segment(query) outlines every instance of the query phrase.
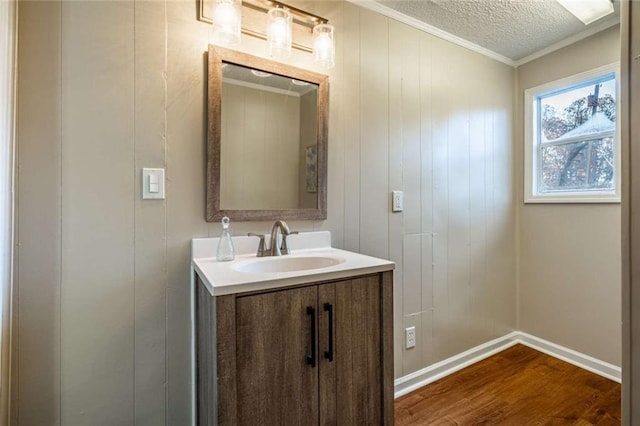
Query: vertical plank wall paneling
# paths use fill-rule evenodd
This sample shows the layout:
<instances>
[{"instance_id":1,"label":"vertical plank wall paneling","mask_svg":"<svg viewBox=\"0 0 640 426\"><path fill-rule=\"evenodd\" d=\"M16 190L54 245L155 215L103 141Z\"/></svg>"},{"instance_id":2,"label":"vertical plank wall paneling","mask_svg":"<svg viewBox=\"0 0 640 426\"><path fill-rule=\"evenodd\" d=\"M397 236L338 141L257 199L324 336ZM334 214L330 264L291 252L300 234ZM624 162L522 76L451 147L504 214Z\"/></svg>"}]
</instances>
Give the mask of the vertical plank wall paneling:
<instances>
[{"instance_id":1,"label":"vertical plank wall paneling","mask_svg":"<svg viewBox=\"0 0 640 426\"><path fill-rule=\"evenodd\" d=\"M389 114L388 97L388 66L380 66L381 58L388 58L388 18L365 9L360 9L360 67L359 86L360 90L359 105L354 105L360 112L360 224L360 251L366 254L388 259L388 213L389 209L388 182L388 118Z\"/></svg>"},{"instance_id":2,"label":"vertical plank wall paneling","mask_svg":"<svg viewBox=\"0 0 640 426\"><path fill-rule=\"evenodd\" d=\"M514 176L518 163L515 159L515 144L513 140L513 107L514 101L513 92L509 90L496 90L488 85L486 95L490 100L491 117L485 117L492 122L493 130L491 141L492 173L493 180L490 186L493 210L491 216L492 228L490 232L492 244L481 256L491 253L486 259L490 268L487 272L487 287L476 291L484 293L485 311L490 314L489 329L494 336L500 336L512 332L516 322L516 287L503 285L507 281L511 282L516 275L516 250L514 246L516 228L514 198L517 191L515 185L516 180ZM508 83L510 87L514 88L514 72L491 61L486 68L482 70L485 74L482 80L489 78ZM505 249L515 250L513 253L505 253ZM503 107L509 105L508 110Z\"/></svg>"},{"instance_id":3,"label":"vertical plank wall paneling","mask_svg":"<svg viewBox=\"0 0 640 426\"><path fill-rule=\"evenodd\" d=\"M189 243L192 238L219 235L220 226L204 222L204 178L206 73L205 56L210 27L195 20L195 1L83 2L23 2L20 13L18 239L18 354L16 408L21 425L59 424L184 425L191 421ZM396 376L402 376L507 332L515 326L515 241L511 121L514 71L508 67L348 2L300 2L301 7L328 18L336 27L337 61L330 75L329 204L326 222L291 222L292 229L329 229L335 246L396 260L394 291ZM166 201L143 201L140 197L140 168L166 167ZM233 233L268 232L270 222L233 223ZM390 213L390 190L405 191L405 212ZM245 36L239 50L262 56L265 42ZM310 54L294 51L288 63L314 70ZM416 326L417 348L404 350L404 326Z\"/></svg>"},{"instance_id":4,"label":"vertical plank wall paneling","mask_svg":"<svg viewBox=\"0 0 640 426\"><path fill-rule=\"evenodd\" d=\"M133 52L134 5L130 2L62 2L62 63L61 100L62 122L62 240L61 323L61 424L133 424L133 380L134 308L133 304L134 236L134 143L133 83L134 79Z\"/></svg>"},{"instance_id":5,"label":"vertical plank wall paneling","mask_svg":"<svg viewBox=\"0 0 640 426\"><path fill-rule=\"evenodd\" d=\"M433 114L433 61L432 37L426 34L420 34L419 45L419 84L418 88L420 97L420 150L421 160L420 175L421 243L421 267L422 305L421 323L422 331L420 335L422 339L422 357L420 365L430 365L433 361L434 354L432 337L433 327L434 267L433 203L434 181L433 144L432 124Z\"/></svg>"},{"instance_id":6,"label":"vertical plank wall paneling","mask_svg":"<svg viewBox=\"0 0 640 426\"><path fill-rule=\"evenodd\" d=\"M134 420L137 425L161 425L166 423L166 368L167 342L166 329L167 273L165 266L167 262L167 221L165 200L146 201L141 199L141 167L165 167L166 141L165 92L166 88L165 67L166 58L165 35L166 5L162 2L135 2L135 35L134 40L135 58L134 94L135 134L134 166L130 172L135 178L135 239L134 302L135 325L134 356Z\"/></svg>"},{"instance_id":7,"label":"vertical plank wall paneling","mask_svg":"<svg viewBox=\"0 0 640 426\"><path fill-rule=\"evenodd\" d=\"M12 419L26 425L60 425L60 290L61 238L61 179L60 88L61 68L60 45L61 29L60 24L61 4L54 2L41 3L25 2L19 5L19 50L18 63L19 71L17 124L19 141L16 152L16 202L18 209L16 216L16 261L15 284L17 305L14 314L16 325L13 343L14 347L13 402ZM47 64L47 71L43 72L41 63ZM33 57L25 55L24 51L30 52Z\"/></svg>"},{"instance_id":8,"label":"vertical plank wall paneling","mask_svg":"<svg viewBox=\"0 0 640 426\"><path fill-rule=\"evenodd\" d=\"M486 131L492 118L492 112L487 112L483 106L485 99L491 99L491 90L482 85L477 85L475 95L469 98L470 117L469 126L470 143L469 148L469 215L470 219L469 236L469 269L473 274L469 283L469 293L471 305L469 309L469 330L470 340L476 345L483 342L478 338L486 328L491 326L487 314L491 313L487 305L487 264L485 260L486 232L486 178L487 163L485 159L487 144L491 137ZM490 77L483 74L483 78Z\"/></svg>"},{"instance_id":9,"label":"vertical plank wall paneling","mask_svg":"<svg viewBox=\"0 0 640 426\"><path fill-rule=\"evenodd\" d=\"M300 141L301 127L303 123L301 110L302 98L278 93L265 93L252 88L237 85L223 84L222 97L230 100L222 111L221 132L224 148L221 152L220 166L220 194L221 204L224 209L241 209L250 205L266 209L293 208L304 205L305 198L299 197L306 194L305 179L301 179L300 164L304 165L308 140ZM313 126L311 130L315 133L315 102L317 98L313 98ZM260 102L256 102L251 93L260 93ZM277 187L272 186L274 179L280 183Z\"/></svg>"},{"instance_id":10,"label":"vertical plank wall paneling","mask_svg":"<svg viewBox=\"0 0 640 426\"><path fill-rule=\"evenodd\" d=\"M390 60L399 48L392 25L390 22L389 37L389 52L390 56L389 67L389 153L388 157L389 167L389 188L400 188L402 184L402 132L399 125L401 121L402 101L399 90L395 90L394 85L396 81L395 76L402 71L402 62ZM396 263L394 286L394 300L393 308L396 313L403 311L404 294L402 286L403 278L403 268L402 262L403 242L401 238L389 239L389 258ZM403 215L389 215L389 229L403 229ZM394 347L402 343L401 336L402 324L398 321L394 321ZM401 371L401 359L395 356L394 363L394 371Z\"/></svg>"},{"instance_id":11,"label":"vertical plank wall paneling","mask_svg":"<svg viewBox=\"0 0 640 426\"><path fill-rule=\"evenodd\" d=\"M448 76L449 69L444 65L447 57L447 43L434 38L432 45L432 63L438 63L439 67L432 67L432 89L431 104L432 108L433 196L432 202L433 216L432 230L433 234L433 302L431 343L435 359L443 359L450 355L450 350L452 337L448 331L449 326L448 262L449 201L448 162L448 146L449 130L448 121L449 115L448 106L452 101L448 95L451 86L455 84ZM415 369L414 365L407 370Z\"/></svg>"},{"instance_id":12,"label":"vertical plank wall paneling","mask_svg":"<svg viewBox=\"0 0 640 426\"><path fill-rule=\"evenodd\" d=\"M343 100L347 90L351 85L344 76L349 63L347 59L351 54L344 45L346 39L338 37L336 52L336 66L328 72L330 81L329 98L329 109L328 170L328 187L332 189L327 194L327 202L329 207L327 213L327 220L314 223L314 229L327 229L331 231L332 244L338 247L345 247L346 235L345 219L346 213L345 203L346 199L345 191L346 187L347 165L346 153L345 132L347 128L352 127L346 119L347 115L356 112L347 110ZM348 15L346 3L314 2L312 11L319 15L328 17L333 25L345 31L347 26L345 22ZM356 6L350 5L356 10Z\"/></svg>"},{"instance_id":13,"label":"vertical plank wall paneling","mask_svg":"<svg viewBox=\"0 0 640 426\"><path fill-rule=\"evenodd\" d=\"M420 226L421 178L420 163L421 159L420 138L420 108L419 65L420 31L394 21L389 21L389 87L390 111L389 134L390 152L397 153L389 157L390 190L399 189L404 191L405 212L401 214L391 214L389 220L389 236L390 258L397 263L395 298L395 311L410 316L403 321L395 321L395 348L400 349L404 343L404 328L408 326L416 326L421 318L421 271ZM396 372L401 375L403 364L412 362L417 365L421 364L422 344L415 349L407 353L405 358L396 356Z\"/></svg>"},{"instance_id":14,"label":"vertical plank wall paneling","mask_svg":"<svg viewBox=\"0 0 640 426\"><path fill-rule=\"evenodd\" d=\"M470 302L468 293L469 275L468 266L469 206L469 179L468 175L469 165L468 159L469 151L469 99L476 94L471 90L474 85L464 81L466 76L464 70L469 68L466 62L465 51L458 51L441 59L446 65L449 80L457 83L449 87L447 95L449 99L448 106L448 154L447 162L448 184L448 241L447 284L449 291L449 333L457 337L451 343L449 350L456 354L469 344L468 334L469 322L468 313Z\"/></svg>"},{"instance_id":15,"label":"vertical plank wall paneling","mask_svg":"<svg viewBox=\"0 0 640 426\"><path fill-rule=\"evenodd\" d=\"M167 327L168 350L167 355L168 386L167 393L167 424L173 425L188 424L191 419L191 379L190 375L191 359L190 299L189 274L190 238L207 235L207 225L204 221L204 177L205 127L206 49L209 27L194 20L194 8L192 2L168 1L167 6L167 97L166 101L167 137L167 276L168 280Z\"/></svg>"},{"instance_id":16,"label":"vertical plank wall paneling","mask_svg":"<svg viewBox=\"0 0 640 426\"><path fill-rule=\"evenodd\" d=\"M361 164L361 133L360 120L364 113L359 109L362 83L360 79L361 68L360 59L361 54L360 15L360 8L349 3L343 6L344 10L342 48L344 64L337 64L342 67L343 92L341 97L343 118L343 128L342 143L344 150L344 246L345 250L360 251ZM337 141L329 140L329 150L333 149ZM335 125L335 118L330 116L329 127Z\"/></svg>"},{"instance_id":17,"label":"vertical plank wall paneling","mask_svg":"<svg viewBox=\"0 0 640 426\"><path fill-rule=\"evenodd\" d=\"M452 49L448 43L389 20L389 189L403 189L405 197L404 213L389 216L389 247L391 259L397 262L396 279L396 312L402 312L403 320L395 323L396 376L404 375L508 332L515 324L515 269L507 264L504 271L491 278L487 264L496 263L499 256L514 264L515 225L509 218L514 215L513 188L509 180L513 175L510 123L503 120L497 133L492 132L494 121L511 115L513 71L464 49ZM494 176L501 180L497 185L507 201L493 209L507 219L496 228L500 242L492 253L486 250L487 201L486 194L494 192ZM416 326L419 341L416 348L404 350L404 327ZM495 306L497 293L507 307ZM475 69L474 76L469 75L469 69Z\"/></svg>"}]
</instances>

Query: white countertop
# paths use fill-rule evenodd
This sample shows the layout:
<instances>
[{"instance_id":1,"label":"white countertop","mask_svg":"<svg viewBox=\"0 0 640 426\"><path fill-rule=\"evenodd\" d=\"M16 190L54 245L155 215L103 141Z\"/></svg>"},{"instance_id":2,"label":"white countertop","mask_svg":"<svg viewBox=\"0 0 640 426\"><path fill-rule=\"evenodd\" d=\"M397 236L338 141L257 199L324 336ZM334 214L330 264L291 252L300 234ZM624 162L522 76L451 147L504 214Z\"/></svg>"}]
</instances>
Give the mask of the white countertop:
<instances>
[{"instance_id":1,"label":"white countertop","mask_svg":"<svg viewBox=\"0 0 640 426\"><path fill-rule=\"evenodd\" d=\"M320 232L307 232L289 236L287 240L291 253L286 257L300 257L319 256L337 258L342 262L335 265L316 269L285 272L242 272L235 269L239 264L254 260L258 262L275 257L256 258L255 253L259 240L254 237L233 237L236 254L234 262L219 262L214 259L219 238L192 239L192 265L195 272L201 279L213 296L217 296L285 287L312 282L331 280L386 271L394 269L394 262L331 247L329 231Z\"/></svg>"}]
</instances>

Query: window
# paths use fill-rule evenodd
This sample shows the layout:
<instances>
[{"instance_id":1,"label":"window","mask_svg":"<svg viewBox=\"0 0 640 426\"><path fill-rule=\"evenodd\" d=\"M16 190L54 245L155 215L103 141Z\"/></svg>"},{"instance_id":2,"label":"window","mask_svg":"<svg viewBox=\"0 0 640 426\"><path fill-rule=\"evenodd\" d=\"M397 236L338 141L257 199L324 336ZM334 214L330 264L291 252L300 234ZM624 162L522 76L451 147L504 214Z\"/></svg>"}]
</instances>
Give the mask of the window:
<instances>
[{"instance_id":1,"label":"window","mask_svg":"<svg viewBox=\"0 0 640 426\"><path fill-rule=\"evenodd\" d=\"M620 202L619 168L619 148L616 119L617 105L617 65L611 65L527 90L525 94L525 203L616 202Z\"/></svg>"}]
</instances>

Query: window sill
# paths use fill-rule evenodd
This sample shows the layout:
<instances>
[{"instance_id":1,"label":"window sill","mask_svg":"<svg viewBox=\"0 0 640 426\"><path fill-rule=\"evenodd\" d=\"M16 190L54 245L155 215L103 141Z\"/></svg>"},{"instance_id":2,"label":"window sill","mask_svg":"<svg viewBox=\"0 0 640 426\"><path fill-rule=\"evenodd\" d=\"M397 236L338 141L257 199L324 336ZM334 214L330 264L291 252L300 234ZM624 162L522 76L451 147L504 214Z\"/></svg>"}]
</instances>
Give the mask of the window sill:
<instances>
[{"instance_id":1,"label":"window sill","mask_svg":"<svg viewBox=\"0 0 640 426\"><path fill-rule=\"evenodd\" d=\"M525 197L524 204L621 204L621 198L618 194L613 195L609 194L588 194L590 195L582 194L553 194L551 195L540 195L532 196L530 195Z\"/></svg>"}]
</instances>

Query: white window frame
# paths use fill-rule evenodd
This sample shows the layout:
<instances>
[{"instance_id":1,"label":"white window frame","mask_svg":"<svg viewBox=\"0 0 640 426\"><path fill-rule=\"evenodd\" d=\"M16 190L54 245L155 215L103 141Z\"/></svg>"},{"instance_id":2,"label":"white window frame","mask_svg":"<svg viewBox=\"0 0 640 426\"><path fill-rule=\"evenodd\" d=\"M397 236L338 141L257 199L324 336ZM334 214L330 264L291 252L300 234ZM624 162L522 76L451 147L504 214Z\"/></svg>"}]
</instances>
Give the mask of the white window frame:
<instances>
[{"instance_id":1,"label":"white window frame","mask_svg":"<svg viewBox=\"0 0 640 426\"><path fill-rule=\"evenodd\" d=\"M525 90L524 97L524 159L525 163L524 190L524 203L620 203L621 197L621 172L619 119L620 103L620 63L614 63ZM539 131L538 120L537 97L544 94L567 87L580 84L582 82L599 78L611 73L615 73L616 87L616 130L614 138L615 170L614 183L616 188L612 191L593 190L579 191L562 191L542 193L538 192L538 175L539 171L538 138Z\"/></svg>"}]
</instances>

